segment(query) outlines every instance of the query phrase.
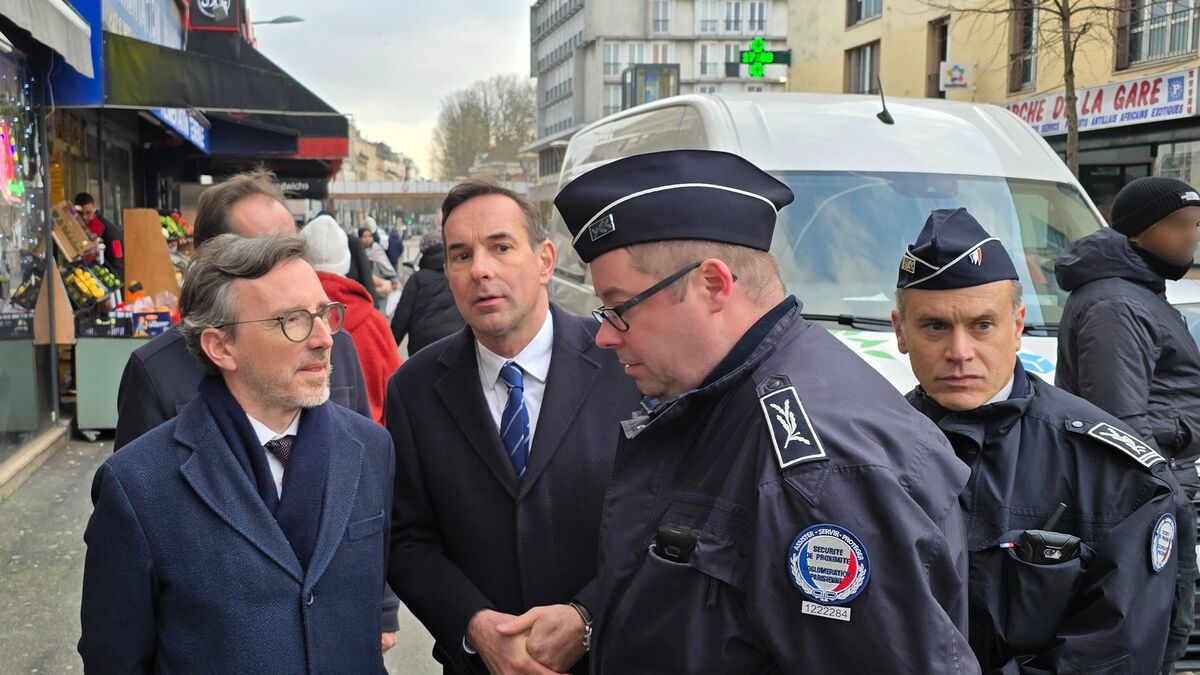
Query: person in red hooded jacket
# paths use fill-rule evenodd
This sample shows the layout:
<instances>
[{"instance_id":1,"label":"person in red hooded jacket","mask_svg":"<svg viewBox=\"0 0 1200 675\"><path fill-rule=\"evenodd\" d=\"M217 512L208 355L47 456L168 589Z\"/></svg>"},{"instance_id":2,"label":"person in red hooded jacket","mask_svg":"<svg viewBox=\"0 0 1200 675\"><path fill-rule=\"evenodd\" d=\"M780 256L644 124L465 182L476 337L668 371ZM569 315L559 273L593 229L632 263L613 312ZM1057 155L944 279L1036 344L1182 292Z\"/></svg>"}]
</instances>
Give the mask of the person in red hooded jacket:
<instances>
[{"instance_id":1,"label":"person in red hooded jacket","mask_svg":"<svg viewBox=\"0 0 1200 675\"><path fill-rule=\"evenodd\" d=\"M343 303L347 308L344 327L354 342L362 367L373 419L383 425L385 391L388 379L401 363L397 346L387 321L375 308L370 294L360 283L345 276L349 269L351 258L347 235L331 216L321 214L308 223L301 231L301 235L306 241L306 259L316 271L323 288L331 301Z\"/></svg>"}]
</instances>

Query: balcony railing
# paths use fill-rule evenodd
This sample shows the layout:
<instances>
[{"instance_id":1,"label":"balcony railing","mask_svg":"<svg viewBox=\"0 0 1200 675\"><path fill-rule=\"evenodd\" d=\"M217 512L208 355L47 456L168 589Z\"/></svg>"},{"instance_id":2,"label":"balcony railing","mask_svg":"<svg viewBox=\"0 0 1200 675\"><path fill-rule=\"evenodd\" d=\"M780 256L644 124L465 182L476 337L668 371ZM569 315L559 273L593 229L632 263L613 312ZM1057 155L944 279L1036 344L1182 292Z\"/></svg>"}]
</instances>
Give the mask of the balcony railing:
<instances>
[{"instance_id":1,"label":"balcony railing","mask_svg":"<svg viewBox=\"0 0 1200 675\"><path fill-rule=\"evenodd\" d=\"M1173 58L1196 53L1198 46L1197 39L1200 34L1200 11L1193 9L1167 13L1164 4L1154 3L1147 7L1140 6L1130 11L1129 16L1126 64L1133 65Z\"/></svg>"}]
</instances>

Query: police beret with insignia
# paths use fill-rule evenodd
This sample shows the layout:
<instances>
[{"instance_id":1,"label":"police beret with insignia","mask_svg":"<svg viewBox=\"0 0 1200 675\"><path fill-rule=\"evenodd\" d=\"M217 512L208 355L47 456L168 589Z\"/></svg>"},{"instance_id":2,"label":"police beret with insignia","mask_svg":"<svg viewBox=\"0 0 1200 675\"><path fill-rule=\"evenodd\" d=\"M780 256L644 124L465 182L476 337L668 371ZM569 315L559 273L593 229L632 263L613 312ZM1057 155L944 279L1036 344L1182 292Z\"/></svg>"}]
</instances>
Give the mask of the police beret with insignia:
<instances>
[{"instance_id":1,"label":"police beret with insignia","mask_svg":"<svg viewBox=\"0 0 1200 675\"><path fill-rule=\"evenodd\" d=\"M1018 280L1018 275L1012 261L1000 240L989 235L965 208L933 210L913 245L909 246L901 259L897 287L936 290L956 289L978 286L1002 280Z\"/></svg>"},{"instance_id":2,"label":"police beret with insignia","mask_svg":"<svg viewBox=\"0 0 1200 675\"><path fill-rule=\"evenodd\" d=\"M787 186L740 156L724 152L701 150L675 150L626 157L588 171L567 185L555 199L555 205L573 236L573 246L586 264L608 251L634 244L667 240L704 240L733 244L765 251L769 250L778 212L795 198Z\"/></svg>"}]
</instances>

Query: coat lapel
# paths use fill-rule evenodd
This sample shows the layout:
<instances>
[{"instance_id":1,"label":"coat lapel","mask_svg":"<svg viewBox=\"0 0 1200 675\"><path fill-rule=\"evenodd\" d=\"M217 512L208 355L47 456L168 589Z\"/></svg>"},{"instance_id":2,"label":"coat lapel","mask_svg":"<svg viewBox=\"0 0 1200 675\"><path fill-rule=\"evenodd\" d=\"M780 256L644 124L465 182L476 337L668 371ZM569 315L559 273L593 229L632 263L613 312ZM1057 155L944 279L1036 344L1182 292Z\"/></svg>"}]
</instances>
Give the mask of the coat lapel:
<instances>
[{"instance_id":1,"label":"coat lapel","mask_svg":"<svg viewBox=\"0 0 1200 675\"><path fill-rule=\"evenodd\" d=\"M176 429L175 440L192 451L180 468L181 473L203 502L231 527L299 582L303 582L304 574L299 561L274 517L267 508L250 478L238 463L202 398L197 397L182 410Z\"/></svg>"},{"instance_id":2,"label":"coat lapel","mask_svg":"<svg viewBox=\"0 0 1200 675\"><path fill-rule=\"evenodd\" d=\"M551 311L554 323L554 339L550 365L538 423L525 474L521 479L518 499L523 498L537 481L561 446L563 438L584 405L600 370L599 364L585 355L593 339L580 321L551 305Z\"/></svg>"},{"instance_id":3,"label":"coat lapel","mask_svg":"<svg viewBox=\"0 0 1200 675\"><path fill-rule=\"evenodd\" d=\"M485 464L515 500L517 492L517 477L509 460L484 398L478 372L478 365L473 334L469 326L458 333L439 356L439 362L448 369L435 384L435 390L457 425Z\"/></svg>"},{"instance_id":4,"label":"coat lapel","mask_svg":"<svg viewBox=\"0 0 1200 675\"><path fill-rule=\"evenodd\" d=\"M305 586L308 591L315 586L332 560L344 537L356 498L361 476L364 452L364 445L352 435L331 413L333 432L330 442L328 471L317 539L309 565Z\"/></svg>"}]
</instances>

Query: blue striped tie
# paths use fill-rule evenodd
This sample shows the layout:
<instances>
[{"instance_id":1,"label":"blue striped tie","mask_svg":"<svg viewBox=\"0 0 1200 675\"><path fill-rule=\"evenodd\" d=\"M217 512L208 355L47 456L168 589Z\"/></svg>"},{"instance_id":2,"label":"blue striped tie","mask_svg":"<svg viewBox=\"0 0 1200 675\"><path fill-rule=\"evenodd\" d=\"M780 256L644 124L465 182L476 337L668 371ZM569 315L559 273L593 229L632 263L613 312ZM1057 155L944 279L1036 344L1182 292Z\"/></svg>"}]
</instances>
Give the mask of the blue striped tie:
<instances>
[{"instance_id":1,"label":"blue striped tie","mask_svg":"<svg viewBox=\"0 0 1200 675\"><path fill-rule=\"evenodd\" d=\"M530 432L529 417L524 398L523 374L520 368L512 362L508 362L501 368L500 376L508 388L508 401L501 417L500 434L517 477L522 476L525 470L529 449Z\"/></svg>"}]
</instances>

